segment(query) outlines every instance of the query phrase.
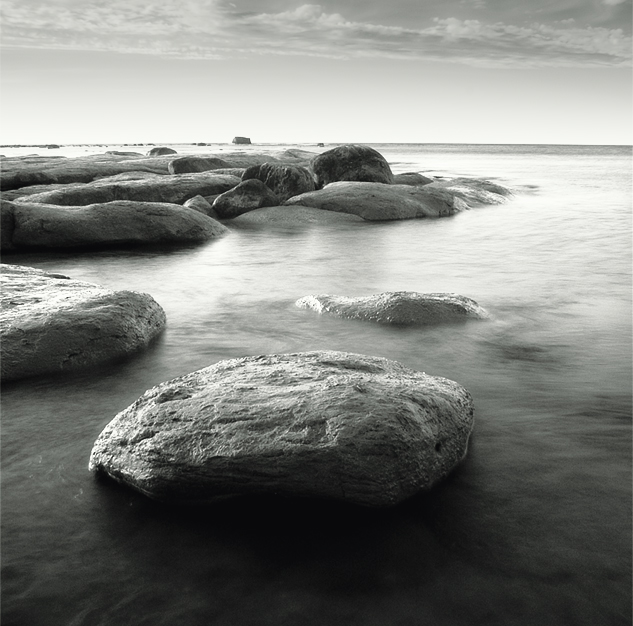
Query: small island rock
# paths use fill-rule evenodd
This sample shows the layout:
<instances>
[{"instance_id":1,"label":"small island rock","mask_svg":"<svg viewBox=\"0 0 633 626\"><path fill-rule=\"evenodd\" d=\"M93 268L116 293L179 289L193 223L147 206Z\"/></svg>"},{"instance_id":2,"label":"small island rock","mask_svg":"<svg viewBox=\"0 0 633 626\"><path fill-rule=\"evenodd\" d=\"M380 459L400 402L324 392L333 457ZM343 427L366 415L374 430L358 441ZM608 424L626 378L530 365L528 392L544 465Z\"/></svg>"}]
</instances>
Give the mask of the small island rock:
<instances>
[{"instance_id":1,"label":"small island rock","mask_svg":"<svg viewBox=\"0 0 633 626\"><path fill-rule=\"evenodd\" d=\"M295 303L299 308L310 309L320 313L329 313L345 318L372 321L385 324L404 325L430 325L460 322L472 319L485 319L489 317L488 313L472 299L457 294L447 293L428 293L404 292L386 292L363 297L349 297L333 295L311 295L301 298Z\"/></svg>"},{"instance_id":2,"label":"small island rock","mask_svg":"<svg viewBox=\"0 0 633 626\"><path fill-rule=\"evenodd\" d=\"M58 274L49 274L35 268L3 264L0 276L2 282L0 324L1 348L1 373L3 382L37 375L68 371L110 361L130 354L148 345L164 328L166 321L164 310L147 294L129 291L113 291L88 283L73 280Z\"/></svg>"},{"instance_id":3,"label":"small island rock","mask_svg":"<svg viewBox=\"0 0 633 626\"><path fill-rule=\"evenodd\" d=\"M162 156L166 155L177 154L177 151L173 149L165 147L154 147L147 152L147 156L153 157L156 156Z\"/></svg>"},{"instance_id":4,"label":"small island rock","mask_svg":"<svg viewBox=\"0 0 633 626\"><path fill-rule=\"evenodd\" d=\"M93 445L89 470L108 476L152 498L173 503L207 503L233 495L258 494L327 498L374 507L395 505L445 478L465 456L473 423L473 405L470 393L456 382L415 371L389 359L338 352L327 351L249 357L224 361L152 388L108 424Z\"/></svg>"}]
</instances>

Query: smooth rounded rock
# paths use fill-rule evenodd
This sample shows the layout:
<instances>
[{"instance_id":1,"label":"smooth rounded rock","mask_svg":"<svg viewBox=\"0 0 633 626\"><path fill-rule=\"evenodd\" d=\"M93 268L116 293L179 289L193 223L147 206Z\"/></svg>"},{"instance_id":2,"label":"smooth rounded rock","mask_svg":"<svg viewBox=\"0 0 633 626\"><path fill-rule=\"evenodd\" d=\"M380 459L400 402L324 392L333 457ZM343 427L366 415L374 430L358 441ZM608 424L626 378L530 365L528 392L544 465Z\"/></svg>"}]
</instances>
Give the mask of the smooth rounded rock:
<instances>
[{"instance_id":1,"label":"smooth rounded rock","mask_svg":"<svg viewBox=\"0 0 633 626\"><path fill-rule=\"evenodd\" d=\"M166 147L154 147L147 152L147 156L153 157L156 156L161 156L168 155L177 154L176 150Z\"/></svg>"},{"instance_id":2,"label":"smooth rounded rock","mask_svg":"<svg viewBox=\"0 0 633 626\"><path fill-rule=\"evenodd\" d=\"M152 498L173 503L205 503L240 494L269 494L333 499L366 506L387 506L396 504L444 479L465 456L473 423L473 405L470 393L456 382L428 375L383 358L338 352L325 351L250 357L228 360L153 387L109 423L94 443L88 468L108 476Z\"/></svg>"},{"instance_id":3,"label":"smooth rounded rock","mask_svg":"<svg viewBox=\"0 0 633 626\"><path fill-rule=\"evenodd\" d=\"M118 201L74 207L65 207L34 203L15 203L13 210L13 228L11 243L14 250L29 248L64 248L96 246L191 243L203 242L227 233L228 229L217 221L193 209L168 203L150 203L127 201Z\"/></svg>"},{"instance_id":4,"label":"smooth rounded rock","mask_svg":"<svg viewBox=\"0 0 633 626\"><path fill-rule=\"evenodd\" d=\"M351 181L372 182L388 184L393 183L393 174L387 161L379 152L368 146L352 144L337 147L319 154L312 160L311 165L317 187L321 187L337 181Z\"/></svg>"},{"instance_id":5,"label":"smooth rounded rock","mask_svg":"<svg viewBox=\"0 0 633 626\"><path fill-rule=\"evenodd\" d=\"M2 381L8 381L38 375L69 371L107 362L133 353L149 344L164 328L166 321L164 310L147 294L129 291L113 291L88 283L72 280L63 275L46 273L35 268L3 264L0 274L2 284L0 321Z\"/></svg>"},{"instance_id":6,"label":"smooth rounded rock","mask_svg":"<svg viewBox=\"0 0 633 626\"><path fill-rule=\"evenodd\" d=\"M412 172L408 173L403 173L394 175L393 184L420 185L425 185L434 182L434 179L423 175L419 173Z\"/></svg>"},{"instance_id":7,"label":"smooth rounded rock","mask_svg":"<svg viewBox=\"0 0 633 626\"><path fill-rule=\"evenodd\" d=\"M169 174L176 174L195 173L220 169L221 168L228 168L230 164L219 158L213 157L184 156L170 161L168 168Z\"/></svg>"},{"instance_id":8,"label":"smooth rounded rock","mask_svg":"<svg viewBox=\"0 0 633 626\"><path fill-rule=\"evenodd\" d=\"M286 200L292 197L316 189L312 175L306 168L301 166L283 165L272 163L264 163L264 164L253 166L247 169L242 176L242 180L257 179L263 182L271 189L278 199L278 203L282 203Z\"/></svg>"},{"instance_id":9,"label":"smooth rounded rock","mask_svg":"<svg viewBox=\"0 0 633 626\"><path fill-rule=\"evenodd\" d=\"M334 295L310 295L302 297L294 303L300 308L310 309L320 313L328 313L351 319L357 319L397 325L431 325L466 321L470 319L485 319L489 317L488 312L471 299L457 294L402 292L386 292L363 297L350 297Z\"/></svg>"},{"instance_id":10,"label":"smooth rounded rock","mask_svg":"<svg viewBox=\"0 0 633 626\"><path fill-rule=\"evenodd\" d=\"M215 198L212 205L212 209L223 219L230 219L249 211L263 207L279 205L277 197L267 185L258 179L250 179L240 183L239 185Z\"/></svg>"}]
</instances>

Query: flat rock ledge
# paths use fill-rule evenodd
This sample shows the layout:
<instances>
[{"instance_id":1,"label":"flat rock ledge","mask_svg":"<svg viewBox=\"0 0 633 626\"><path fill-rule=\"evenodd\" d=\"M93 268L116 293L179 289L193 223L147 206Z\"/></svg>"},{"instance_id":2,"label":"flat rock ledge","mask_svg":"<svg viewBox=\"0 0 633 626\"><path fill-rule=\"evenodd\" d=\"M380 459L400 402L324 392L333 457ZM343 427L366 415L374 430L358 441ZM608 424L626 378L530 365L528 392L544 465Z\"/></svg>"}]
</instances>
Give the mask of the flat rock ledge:
<instances>
[{"instance_id":1,"label":"flat rock ledge","mask_svg":"<svg viewBox=\"0 0 633 626\"><path fill-rule=\"evenodd\" d=\"M2 283L0 321L1 355L1 377L4 382L38 375L69 371L111 361L130 354L148 345L165 328L166 320L164 311L149 294L130 291L113 291L88 283L72 280L63 275L47 273L34 268L3 264L0 279Z\"/></svg>"},{"instance_id":2,"label":"flat rock ledge","mask_svg":"<svg viewBox=\"0 0 633 626\"><path fill-rule=\"evenodd\" d=\"M371 321L385 324L404 325L430 325L459 322L471 319L485 319L489 317L488 312L471 299L457 294L447 293L428 293L404 292L386 292L363 297L350 297L334 295L309 295L301 298L294 303L300 308L310 309L320 313L330 313L341 317Z\"/></svg>"},{"instance_id":3,"label":"flat rock ledge","mask_svg":"<svg viewBox=\"0 0 633 626\"><path fill-rule=\"evenodd\" d=\"M258 494L324 498L377 507L394 505L443 480L464 457L473 425L473 405L470 393L456 382L415 371L388 359L331 351L248 357L228 360L153 387L107 425L94 444L89 463L90 470L108 476L154 499L173 503L202 504L237 495Z\"/></svg>"}]
</instances>

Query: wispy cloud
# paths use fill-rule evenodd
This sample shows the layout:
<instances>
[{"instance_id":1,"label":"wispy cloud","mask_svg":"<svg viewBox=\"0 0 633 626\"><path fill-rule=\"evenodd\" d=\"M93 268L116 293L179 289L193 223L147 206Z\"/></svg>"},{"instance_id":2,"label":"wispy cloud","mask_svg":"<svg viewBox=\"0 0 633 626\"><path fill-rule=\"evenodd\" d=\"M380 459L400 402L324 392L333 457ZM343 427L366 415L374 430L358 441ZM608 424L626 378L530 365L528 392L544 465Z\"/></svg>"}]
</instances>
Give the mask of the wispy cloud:
<instances>
[{"instance_id":1,"label":"wispy cloud","mask_svg":"<svg viewBox=\"0 0 633 626\"><path fill-rule=\"evenodd\" d=\"M275 13L239 12L235 6L222 0L158 0L149 5L143 0L111 0L107 3L87 0L3 0L3 37L5 45L27 47L102 50L212 59L260 54L303 55L342 58L377 57L450 61L481 66L629 66L631 58L631 38L621 30L598 27L582 27L569 20L552 24L514 25L456 18L437 18L424 29L375 24L347 19L339 13L328 13L317 4L305 4L294 9ZM602 0L603 4L614 6L628 0ZM484 0L468 0L482 5Z\"/></svg>"}]
</instances>

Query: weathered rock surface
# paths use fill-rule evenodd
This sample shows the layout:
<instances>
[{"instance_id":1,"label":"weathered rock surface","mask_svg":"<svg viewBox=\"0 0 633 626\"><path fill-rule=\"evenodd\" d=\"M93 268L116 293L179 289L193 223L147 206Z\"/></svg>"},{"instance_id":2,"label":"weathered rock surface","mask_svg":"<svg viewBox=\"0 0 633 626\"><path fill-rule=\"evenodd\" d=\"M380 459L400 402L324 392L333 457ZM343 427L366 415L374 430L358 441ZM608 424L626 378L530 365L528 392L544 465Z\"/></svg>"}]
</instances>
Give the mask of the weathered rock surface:
<instances>
[{"instance_id":1,"label":"weathered rock surface","mask_svg":"<svg viewBox=\"0 0 633 626\"><path fill-rule=\"evenodd\" d=\"M72 280L57 274L49 274L33 268L3 264L0 279L2 283L0 322L1 350L1 374L3 382L38 375L67 371L111 361L132 353L148 345L164 328L166 321L164 310L147 294L129 291L113 291L88 283Z\"/></svg>"},{"instance_id":2,"label":"weathered rock surface","mask_svg":"<svg viewBox=\"0 0 633 626\"><path fill-rule=\"evenodd\" d=\"M434 182L435 179L425 176L419 173L411 172L413 173L406 173L398 174L394 175L393 182L395 184L418 185L425 185Z\"/></svg>"},{"instance_id":3,"label":"weathered rock surface","mask_svg":"<svg viewBox=\"0 0 633 626\"><path fill-rule=\"evenodd\" d=\"M242 181L253 179L258 179L268 186L276 196L279 204L292 197L315 189L314 180L311 173L306 168L301 166L283 165L272 163L263 163L265 164L249 167L242 176Z\"/></svg>"},{"instance_id":4,"label":"weathered rock surface","mask_svg":"<svg viewBox=\"0 0 633 626\"><path fill-rule=\"evenodd\" d=\"M77 206L121 200L127 200L143 202L159 202L181 204L190 198L199 195L203 196L222 193L240 184L240 179L233 176L205 172L204 173L173 175L127 180L99 180L84 184L64 187L50 191L18 198L18 202L24 201L67 206Z\"/></svg>"},{"instance_id":5,"label":"weathered rock surface","mask_svg":"<svg viewBox=\"0 0 633 626\"><path fill-rule=\"evenodd\" d=\"M208 202L209 201L202 196L198 195L190 199L185 202L183 206L193 209L214 219L218 219L218 214L212 209L212 203ZM215 197L212 198L215 200Z\"/></svg>"},{"instance_id":6,"label":"weathered rock surface","mask_svg":"<svg viewBox=\"0 0 633 626\"><path fill-rule=\"evenodd\" d=\"M464 458L473 424L473 403L468 391L451 380L433 377L383 358L328 351L262 356L228 360L152 388L108 424L94 444L89 465L91 470L111 477L155 499L177 503L207 503L228 496L243 494L272 494L329 498L367 506L392 506L442 480Z\"/></svg>"},{"instance_id":7,"label":"weathered rock surface","mask_svg":"<svg viewBox=\"0 0 633 626\"><path fill-rule=\"evenodd\" d=\"M372 321L385 324L406 325L430 325L461 322L471 319L485 319L489 317L488 313L472 299L456 294L444 293L386 292L363 297L349 297L333 295L311 295L300 298L296 303L299 308L310 309L320 313L329 313L346 318Z\"/></svg>"},{"instance_id":8,"label":"weathered rock surface","mask_svg":"<svg viewBox=\"0 0 633 626\"><path fill-rule=\"evenodd\" d=\"M218 196L214 201L211 208L223 219L229 219L258 208L269 206L274 206L279 204L277 197L264 183L257 179L251 179L242 182L232 189Z\"/></svg>"},{"instance_id":9,"label":"weathered rock surface","mask_svg":"<svg viewBox=\"0 0 633 626\"><path fill-rule=\"evenodd\" d=\"M184 156L170 161L168 168L170 174L177 174L194 173L215 170L222 168L228 168L229 164L225 161L216 157Z\"/></svg>"},{"instance_id":10,"label":"weathered rock surface","mask_svg":"<svg viewBox=\"0 0 633 626\"><path fill-rule=\"evenodd\" d=\"M306 207L298 206L276 206L257 209L238 216L231 221L231 226L243 226L247 227L260 225L288 227L304 226L314 224L362 223L363 219L356 215L321 210L310 207Z\"/></svg>"},{"instance_id":11,"label":"weathered rock surface","mask_svg":"<svg viewBox=\"0 0 633 626\"><path fill-rule=\"evenodd\" d=\"M372 148L362 145L351 144L339 146L324 152L312 159L311 166L317 187L321 187L337 181L350 181L373 182L388 184L393 183L393 174L387 161L381 154Z\"/></svg>"},{"instance_id":12,"label":"weathered rock surface","mask_svg":"<svg viewBox=\"0 0 633 626\"><path fill-rule=\"evenodd\" d=\"M176 150L166 147L154 147L147 152L147 156L153 157L154 156L160 156L177 154Z\"/></svg>"},{"instance_id":13,"label":"weathered rock surface","mask_svg":"<svg viewBox=\"0 0 633 626\"><path fill-rule=\"evenodd\" d=\"M35 247L48 248L175 243L193 243L205 241L225 234L229 230L218 222L190 208L166 203L148 203L128 201L115 201L76 207L64 207L35 203L13 204L13 229L9 249L17 250Z\"/></svg>"},{"instance_id":14,"label":"weathered rock surface","mask_svg":"<svg viewBox=\"0 0 633 626\"><path fill-rule=\"evenodd\" d=\"M324 210L351 213L370 221L408 219L424 217L437 217L448 216L466 208L467 204L446 190L438 189L429 190L429 186L392 185L363 182L336 182L328 185L322 189L306 193L290 198L284 205L294 205L308 206Z\"/></svg>"},{"instance_id":15,"label":"weathered rock surface","mask_svg":"<svg viewBox=\"0 0 633 626\"><path fill-rule=\"evenodd\" d=\"M12 241L15 224L15 205L11 202L4 200L0 200L0 250L4 252L13 250L14 246Z\"/></svg>"}]
</instances>

